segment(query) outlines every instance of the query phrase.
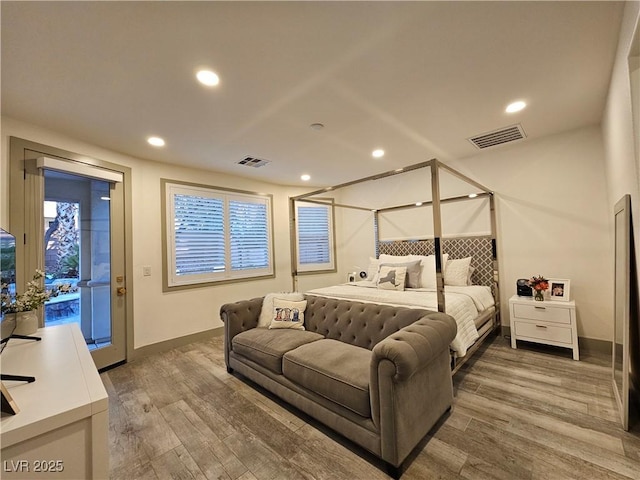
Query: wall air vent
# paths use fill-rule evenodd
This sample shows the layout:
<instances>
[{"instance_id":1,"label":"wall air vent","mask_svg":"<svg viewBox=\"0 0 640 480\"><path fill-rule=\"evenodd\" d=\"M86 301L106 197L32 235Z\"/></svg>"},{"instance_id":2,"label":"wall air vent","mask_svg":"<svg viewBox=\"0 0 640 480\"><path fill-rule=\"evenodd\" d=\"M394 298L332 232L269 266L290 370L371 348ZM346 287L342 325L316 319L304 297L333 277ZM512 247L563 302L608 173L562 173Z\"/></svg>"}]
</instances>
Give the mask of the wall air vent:
<instances>
[{"instance_id":1,"label":"wall air vent","mask_svg":"<svg viewBox=\"0 0 640 480\"><path fill-rule=\"evenodd\" d=\"M517 124L490 132L485 133L472 137L468 139L471 143L479 149L483 149L507 143L525 139L526 135L521 125Z\"/></svg>"},{"instance_id":2,"label":"wall air vent","mask_svg":"<svg viewBox=\"0 0 640 480\"><path fill-rule=\"evenodd\" d=\"M271 162L269 160L261 159L253 157L247 157L242 160L238 162L236 162L240 165L244 165L244 166L256 168L261 167Z\"/></svg>"}]
</instances>

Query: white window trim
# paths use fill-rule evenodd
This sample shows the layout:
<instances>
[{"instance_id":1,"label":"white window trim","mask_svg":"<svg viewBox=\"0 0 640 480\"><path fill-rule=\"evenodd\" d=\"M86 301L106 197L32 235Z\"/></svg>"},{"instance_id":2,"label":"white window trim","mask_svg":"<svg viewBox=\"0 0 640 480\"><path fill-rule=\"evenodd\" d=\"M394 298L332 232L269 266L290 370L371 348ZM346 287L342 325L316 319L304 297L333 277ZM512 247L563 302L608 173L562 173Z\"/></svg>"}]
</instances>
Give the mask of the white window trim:
<instances>
[{"instance_id":1,"label":"white window trim","mask_svg":"<svg viewBox=\"0 0 640 480\"><path fill-rule=\"evenodd\" d=\"M334 215L334 209L332 204L322 204L307 202L301 200L295 202L296 216L296 250L297 254L296 263L296 269L298 273L317 272L332 272L336 271L336 267ZM308 264L300 264L300 257L299 218L299 206L323 208L327 210L329 215L329 229L328 233L329 247L329 261L324 263Z\"/></svg>"},{"instance_id":2,"label":"white window trim","mask_svg":"<svg viewBox=\"0 0 640 480\"><path fill-rule=\"evenodd\" d=\"M162 201L164 222L163 227L163 246L164 250L163 275L163 290L166 291L183 288L188 288L274 276L273 231L272 195L254 193L250 192L162 179L162 189L163 197ZM211 272L184 276L176 274L176 241L174 225L174 197L179 194L224 199L225 235L225 262L226 268L224 272ZM229 208L229 201L238 200L250 203L260 203L266 205L267 220L268 256L268 267L231 271L230 231L228 222Z\"/></svg>"}]
</instances>

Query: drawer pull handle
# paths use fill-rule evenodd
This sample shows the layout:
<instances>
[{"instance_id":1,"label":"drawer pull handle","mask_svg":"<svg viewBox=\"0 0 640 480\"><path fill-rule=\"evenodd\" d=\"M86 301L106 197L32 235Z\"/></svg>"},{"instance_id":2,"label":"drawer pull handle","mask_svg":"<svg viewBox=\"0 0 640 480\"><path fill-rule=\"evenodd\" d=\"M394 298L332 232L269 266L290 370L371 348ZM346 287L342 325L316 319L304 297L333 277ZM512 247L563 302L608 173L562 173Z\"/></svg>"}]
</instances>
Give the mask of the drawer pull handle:
<instances>
[{"instance_id":1,"label":"drawer pull handle","mask_svg":"<svg viewBox=\"0 0 640 480\"><path fill-rule=\"evenodd\" d=\"M547 308L545 307L540 306L536 306L533 308L540 310L544 310Z\"/></svg>"},{"instance_id":2,"label":"drawer pull handle","mask_svg":"<svg viewBox=\"0 0 640 480\"><path fill-rule=\"evenodd\" d=\"M544 325L536 325L536 328L541 328L545 329L548 327Z\"/></svg>"}]
</instances>

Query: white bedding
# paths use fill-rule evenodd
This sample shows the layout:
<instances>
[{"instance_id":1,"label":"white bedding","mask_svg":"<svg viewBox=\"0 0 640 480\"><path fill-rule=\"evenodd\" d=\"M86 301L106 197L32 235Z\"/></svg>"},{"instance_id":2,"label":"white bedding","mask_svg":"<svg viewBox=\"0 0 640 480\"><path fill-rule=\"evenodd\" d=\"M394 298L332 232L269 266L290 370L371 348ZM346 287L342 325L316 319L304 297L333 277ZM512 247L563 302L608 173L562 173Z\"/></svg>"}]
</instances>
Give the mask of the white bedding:
<instances>
[{"instance_id":1,"label":"white bedding","mask_svg":"<svg viewBox=\"0 0 640 480\"><path fill-rule=\"evenodd\" d=\"M450 315L456 320L458 331L456 336L451 344L451 348L461 357L466 355L467 350L479 337L474 321L478 314L494 305L494 300L489 287L473 285L471 286L445 286L445 305L446 313ZM437 311L437 294L435 289L426 288L408 289L402 291L377 289L375 283L367 281L361 281L353 283L338 285L310 290L308 294L341 299L348 299L372 303L419 308Z\"/></svg>"}]
</instances>

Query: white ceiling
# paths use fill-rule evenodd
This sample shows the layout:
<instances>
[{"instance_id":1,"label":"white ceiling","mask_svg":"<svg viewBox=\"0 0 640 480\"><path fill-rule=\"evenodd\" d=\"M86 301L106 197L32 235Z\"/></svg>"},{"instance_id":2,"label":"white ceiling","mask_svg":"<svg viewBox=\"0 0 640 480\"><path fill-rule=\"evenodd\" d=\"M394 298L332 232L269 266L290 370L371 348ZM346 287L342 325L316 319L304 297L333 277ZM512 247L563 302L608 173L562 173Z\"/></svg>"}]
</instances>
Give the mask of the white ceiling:
<instances>
[{"instance_id":1,"label":"white ceiling","mask_svg":"<svg viewBox=\"0 0 640 480\"><path fill-rule=\"evenodd\" d=\"M446 160L478 154L468 137L519 123L531 139L601 122L623 9L621 2L68 2L1 2L2 114L136 157L230 173L281 184L302 185L300 174L309 173L313 186L327 186L436 158ZM217 71L222 81L217 88L204 88L193 77L201 65ZM269 159L271 163L258 169L237 165L246 155ZM528 108L517 114L505 114L506 104L519 98L528 102ZM168 144L160 150L145 143L147 135L161 135ZM387 151L382 159L371 158L374 147ZM318 121L326 126L317 132L309 126Z\"/></svg>"}]
</instances>

